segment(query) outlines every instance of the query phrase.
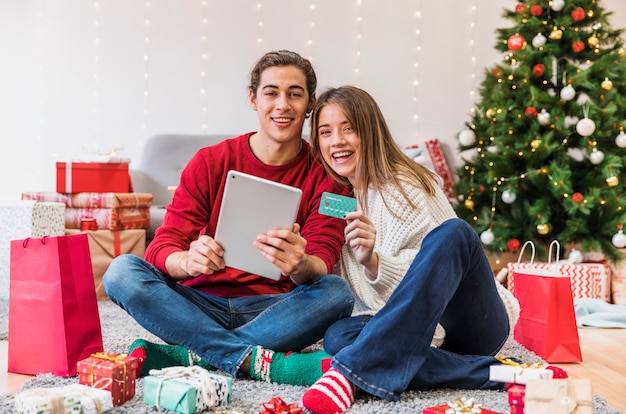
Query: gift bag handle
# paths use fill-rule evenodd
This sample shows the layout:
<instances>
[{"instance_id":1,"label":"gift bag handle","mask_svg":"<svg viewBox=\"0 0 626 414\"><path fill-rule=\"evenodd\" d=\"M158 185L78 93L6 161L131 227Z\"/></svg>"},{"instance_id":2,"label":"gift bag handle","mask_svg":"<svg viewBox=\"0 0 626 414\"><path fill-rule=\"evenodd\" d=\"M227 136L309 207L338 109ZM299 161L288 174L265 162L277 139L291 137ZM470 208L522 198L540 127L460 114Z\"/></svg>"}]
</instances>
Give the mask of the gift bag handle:
<instances>
[{"instance_id":1,"label":"gift bag handle","mask_svg":"<svg viewBox=\"0 0 626 414\"><path fill-rule=\"evenodd\" d=\"M549 247L548 256L548 264L551 264L552 259L553 255L553 248L554 246L556 250L555 263L559 262L560 258L560 244L558 240L554 240L550 243Z\"/></svg>"},{"instance_id":2,"label":"gift bag handle","mask_svg":"<svg viewBox=\"0 0 626 414\"><path fill-rule=\"evenodd\" d=\"M530 263L534 263L535 251L535 247L532 241L528 240L523 244L521 249L520 252L517 263L519 264L520 263L526 247L528 244L531 248L531 256Z\"/></svg>"}]
</instances>

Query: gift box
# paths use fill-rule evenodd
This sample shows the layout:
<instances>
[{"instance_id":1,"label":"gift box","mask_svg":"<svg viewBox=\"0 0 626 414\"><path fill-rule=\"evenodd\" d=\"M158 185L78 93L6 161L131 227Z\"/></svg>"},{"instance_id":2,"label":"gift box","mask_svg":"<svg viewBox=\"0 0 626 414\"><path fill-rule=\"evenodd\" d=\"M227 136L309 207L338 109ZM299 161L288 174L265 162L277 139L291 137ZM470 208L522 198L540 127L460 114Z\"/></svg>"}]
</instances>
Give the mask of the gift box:
<instances>
[{"instance_id":1,"label":"gift box","mask_svg":"<svg viewBox=\"0 0 626 414\"><path fill-rule=\"evenodd\" d=\"M97 229L116 230L139 229L147 229L150 225L150 209L141 207L139 208L66 208L65 213L65 227L69 229L81 229L81 225L85 216L96 220Z\"/></svg>"},{"instance_id":2,"label":"gift box","mask_svg":"<svg viewBox=\"0 0 626 414\"><path fill-rule=\"evenodd\" d=\"M106 230L86 231L90 250L96 293L98 300L104 300L108 299L102 281L103 275L114 258L122 254L133 254L143 258L146 246L146 231L142 229L135 230L124 230L114 231ZM81 230L75 229L66 229L65 234L70 235L82 232Z\"/></svg>"},{"instance_id":3,"label":"gift box","mask_svg":"<svg viewBox=\"0 0 626 414\"><path fill-rule=\"evenodd\" d=\"M571 264L538 262L536 261L532 263L526 262L512 262L507 265L509 273L507 283L507 288L514 293L515 285L513 270L519 270L528 268L548 270L560 274L570 276L572 291L573 298L590 298L603 300L607 302L611 301L611 266L605 262Z\"/></svg>"},{"instance_id":4,"label":"gift box","mask_svg":"<svg viewBox=\"0 0 626 414\"><path fill-rule=\"evenodd\" d=\"M56 191L60 193L99 192L103 193L110 192L119 193L132 192L132 186L129 171L129 164L126 162L113 163L105 162L77 162L67 161L67 162L56 162Z\"/></svg>"},{"instance_id":5,"label":"gift box","mask_svg":"<svg viewBox=\"0 0 626 414\"><path fill-rule=\"evenodd\" d=\"M17 201L0 203L0 298L8 298L9 287L10 251L10 240L21 240L31 237L39 238L45 236L60 236L65 233L64 220L65 205L57 202L42 202L17 200Z\"/></svg>"},{"instance_id":6,"label":"gift box","mask_svg":"<svg viewBox=\"0 0 626 414\"><path fill-rule=\"evenodd\" d=\"M502 413L483 408L472 399L470 398L461 397L461 398L443 405L428 407L422 410L422 414L456 414L469 413L492 414L504 414Z\"/></svg>"},{"instance_id":7,"label":"gift box","mask_svg":"<svg viewBox=\"0 0 626 414\"><path fill-rule=\"evenodd\" d=\"M226 376L210 372L198 366L190 366L188 367L171 367L160 370L151 370L149 375L144 378L144 403L158 408L173 411L184 414L203 412L215 407L226 405L231 402L232 388L232 379Z\"/></svg>"},{"instance_id":8,"label":"gift box","mask_svg":"<svg viewBox=\"0 0 626 414\"><path fill-rule=\"evenodd\" d=\"M22 200L32 200L58 202L64 203L69 208L146 208L152 207L153 195L149 193L115 193L111 192L103 193L92 192L72 193L42 192L22 192Z\"/></svg>"},{"instance_id":9,"label":"gift box","mask_svg":"<svg viewBox=\"0 0 626 414\"><path fill-rule=\"evenodd\" d=\"M443 189L448 198L453 199L455 198L453 189L454 179L451 169L448 164L438 139L431 139L433 140L428 140L424 143L433 165L435 172L440 176L443 181Z\"/></svg>"},{"instance_id":10,"label":"gift box","mask_svg":"<svg viewBox=\"0 0 626 414\"><path fill-rule=\"evenodd\" d=\"M490 366L489 373L489 379L492 381L521 384L525 384L532 379L553 379L553 371L545 368L545 365L537 364L522 364L516 365L498 364Z\"/></svg>"},{"instance_id":11,"label":"gift box","mask_svg":"<svg viewBox=\"0 0 626 414\"><path fill-rule=\"evenodd\" d=\"M263 409L258 414L302 414L303 412L302 408L299 407L298 403L294 403L288 404L283 400L279 397L273 397L268 401L263 404Z\"/></svg>"},{"instance_id":12,"label":"gift box","mask_svg":"<svg viewBox=\"0 0 626 414\"><path fill-rule=\"evenodd\" d=\"M113 408L111 392L79 384L72 384L63 387L45 388L39 388L31 389L19 392L15 397L15 406L17 413L50 414L62 413L93 414L100 414Z\"/></svg>"},{"instance_id":13,"label":"gift box","mask_svg":"<svg viewBox=\"0 0 626 414\"><path fill-rule=\"evenodd\" d=\"M524 398L525 410L527 413L538 414L544 413L549 414L593 414L593 399L591 383L589 379L569 379L535 380L530 380L526 385L526 393Z\"/></svg>"},{"instance_id":14,"label":"gift box","mask_svg":"<svg viewBox=\"0 0 626 414\"><path fill-rule=\"evenodd\" d=\"M525 385L511 383L507 385L508 402L510 407L510 414L524 414L524 405L525 389L526 389Z\"/></svg>"},{"instance_id":15,"label":"gift box","mask_svg":"<svg viewBox=\"0 0 626 414\"><path fill-rule=\"evenodd\" d=\"M113 405L118 406L133 398L135 394L136 380L138 373L139 362L137 358L123 354L117 354L106 352L100 352L91 355L91 356L78 362L77 369L79 376L79 384L81 384L104 390L110 391L112 396Z\"/></svg>"},{"instance_id":16,"label":"gift box","mask_svg":"<svg viewBox=\"0 0 626 414\"><path fill-rule=\"evenodd\" d=\"M626 305L626 260L622 260L619 262L611 264L612 275L611 276L611 287L612 303L620 305ZM626 258L626 249L619 249L623 256Z\"/></svg>"}]
</instances>

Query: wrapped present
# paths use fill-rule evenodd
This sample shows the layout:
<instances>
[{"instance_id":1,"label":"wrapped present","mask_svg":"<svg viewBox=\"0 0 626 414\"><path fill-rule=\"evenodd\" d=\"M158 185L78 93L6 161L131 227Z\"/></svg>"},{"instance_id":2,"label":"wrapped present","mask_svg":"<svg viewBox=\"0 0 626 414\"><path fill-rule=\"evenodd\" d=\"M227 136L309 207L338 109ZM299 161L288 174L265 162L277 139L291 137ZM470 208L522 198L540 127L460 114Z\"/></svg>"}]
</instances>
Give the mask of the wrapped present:
<instances>
[{"instance_id":1,"label":"wrapped present","mask_svg":"<svg viewBox=\"0 0 626 414\"><path fill-rule=\"evenodd\" d=\"M113 408L111 392L79 384L72 384L61 387L47 388L39 388L31 389L19 392L15 397L15 406L17 413L55 414L57 413L100 414Z\"/></svg>"},{"instance_id":2,"label":"wrapped present","mask_svg":"<svg viewBox=\"0 0 626 414\"><path fill-rule=\"evenodd\" d=\"M153 195L149 193L115 193L111 192L105 193L84 192L78 193L37 192L22 192L21 196L23 200L32 200L58 202L64 203L68 208L147 208L152 207Z\"/></svg>"},{"instance_id":3,"label":"wrapped present","mask_svg":"<svg viewBox=\"0 0 626 414\"><path fill-rule=\"evenodd\" d=\"M507 385L508 402L510 407L510 414L524 414L524 407L525 385L511 383Z\"/></svg>"},{"instance_id":4,"label":"wrapped present","mask_svg":"<svg viewBox=\"0 0 626 414\"><path fill-rule=\"evenodd\" d=\"M515 293L515 283L513 270L522 270L528 268L548 270L560 274L570 276L572 291L573 298L588 298L599 299L610 303L611 297L611 270L610 265L605 262L568 264L564 263L551 263L534 261L532 264L529 262L511 262L507 265L509 273L507 283L507 287L511 292Z\"/></svg>"},{"instance_id":5,"label":"wrapped present","mask_svg":"<svg viewBox=\"0 0 626 414\"><path fill-rule=\"evenodd\" d=\"M114 258L122 254L133 254L143 258L146 246L146 230L142 229L124 230L115 231L105 230L87 231L89 245L95 285L98 300L106 300L107 298L102 281L103 275ZM81 232L81 230L75 229L66 229L64 234L69 235Z\"/></svg>"},{"instance_id":6,"label":"wrapped present","mask_svg":"<svg viewBox=\"0 0 626 414\"><path fill-rule=\"evenodd\" d=\"M9 286L9 280L10 240L21 240L31 237L39 238L45 236L63 236L65 231L64 220L65 205L57 202L45 202L18 200L14 202L0 202L0 298L8 298Z\"/></svg>"},{"instance_id":7,"label":"wrapped present","mask_svg":"<svg viewBox=\"0 0 626 414\"><path fill-rule=\"evenodd\" d=\"M89 217L95 219L97 225L97 229L116 230L139 229L146 229L150 227L150 208L146 207L134 208L65 208L65 227L71 229L80 229L85 217Z\"/></svg>"},{"instance_id":8,"label":"wrapped present","mask_svg":"<svg viewBox=\"0 0 626 414\"><path fill-rule=\"evenodd\" d=\"M453 190L454 178L441 147L440 143L438 139L426 140L425 145L435 171L441 178L443 181L443 189L446 195L451 199L455 198Z\"/></svg>"},{"instance_id":9,"label":"wrapped present","mask_svg":"<svg viewBox=\"0 0 626 414\"><path fill-rule=\"evenodd\" d=\"M180 367L171 367L160 370L151 370L149 375L144 378L144 403L164 409L184 414L203 412L215 407L226 405L231 402L232 388L232 378L210 372L198 366Z\"/></svg>"},{"instance_id":10,"label":"wrapped present","mask_svg":"<svg viewBox=\"0 0 626 414\"><path fill-rule=\"evenodd\" d=\"M56 162L56 191L60 193L99 192L103 193L110 192L119 193L132 192L132 186L129 171L129 162L79 162L67 161L67 162Z\"/></svg>"},{"instance_id":11,"label":"wrapped present","mask_svg":"<svg viewBox=\"0 0 626 414\"><path fill-rule=\"evenodd\" d=\"M135 394L136 379L138 374L138 370L139 362L137 358L123 354L117 354L105 352L98 352L85 359L78 362L77 369L79 376L79 383L93 387L110 391L112 395L113 405L118 406L133 398Z\"/></svg>"},{"instance_id":12,"label":"wrapped present","mask_svg":"<svg viewBox=\"0 0 626 414\"><path fill-rule=\"evenodd\" d=\"M302 414L303 410L299 407L298 403L294 403L288 404L279 397L273 397L268 401L263 404L263 409L258 414Z\"/></svg>"},{"instance_id":13,"label":"wrapped present","mask_svg":"<svg viewBox=\"0 0 626 414\"><path fill-rule=\"evenodd\" d=\"M462 397L454 401L442 405L424 408L422 412L424 414L496 414L503 414L501 413L483 408L471 398Z\"/></svg>"},{"instance_id":14,"label":"wrapped present","mask_svg":"<svg viewBox=\"0 0 626 414\"><path fill-rule=\"evenodd\" d=\"M526 385L526 393L524 398L525 410L527 413L538 414L593 414L593 399L591 383L590 379L567 379L537 380L530 380Z\"/></svg>"},{"instance_id":15,"label":"wrapped present","mask_svg":"<svg viewBox=\"0 0 626 414\"><path fill-rule=\"evenodd\" d=\"M500 358L501 364L491 365L489 371L489 379L492 381L521 384L525 384L532 379L552 379L554 372L551 370L546 368L546 364L520 364L506 358Z\"/></svg>"},{"instance_id":16,"label":"wrapped present","mask_svg":"<svg viewBox=\"0 0 626 414\"><path fill-rule=\"evenodd\" d=\"M626 260L622 260L619 262L611 264L612 275L611 276L611 287L612 303L620 305L626 305ZM626 258L626 249L619 249L623 256Z\"/></svg>"}]
</instances>

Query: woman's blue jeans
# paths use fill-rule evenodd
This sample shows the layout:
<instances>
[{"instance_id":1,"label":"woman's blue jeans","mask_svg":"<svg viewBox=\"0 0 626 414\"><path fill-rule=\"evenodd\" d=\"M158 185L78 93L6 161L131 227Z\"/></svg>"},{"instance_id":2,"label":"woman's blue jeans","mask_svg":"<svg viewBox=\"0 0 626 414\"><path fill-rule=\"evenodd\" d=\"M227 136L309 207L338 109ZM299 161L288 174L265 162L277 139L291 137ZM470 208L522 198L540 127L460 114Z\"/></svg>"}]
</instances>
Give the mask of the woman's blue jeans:
<instances>
[{"instance_id":1,"label":"woman's blue jeans","mask_svg":"<svg viewBox=\"0 0 626 414\"><path fill-rule=\"evenodd\" d=\"M423 390L435 388L476 389L502 389L503 384L489 381L489 366L498 363L494 356L507 340L509 332L508 316L496 288L493 273L478 235L464 220L454 218L446 221L428 234L407 273L384 307L373 317L352 317L337 322L328 330L324 341L326 350L335 356L331 365L340 371L352 382L362 389L381 398L397 401L404 390ZM438 321L447 331L442 349L431 348L430 344Z\"/></svg>"},{"instance_id":2,"label":"woman's blue jeans","mask_svg":"<svg viewBox=\"0 0 626 414\"><path fill-rule=\"evenodd\" d=\"M235 377L242 363L256 345L283 352L300 350L320 340L329 326L334 322L351 315L354 299L347 284L339 276L329 275L319 277L312 283L301 285L289 293L228 298L213 296L177 283L146 261L134 255L122 255L113 260L103 278L106 293L112 301L122 308L143 327L167 343L179 345L191 350L212 366Z\"/></svg>"}]
</instances>

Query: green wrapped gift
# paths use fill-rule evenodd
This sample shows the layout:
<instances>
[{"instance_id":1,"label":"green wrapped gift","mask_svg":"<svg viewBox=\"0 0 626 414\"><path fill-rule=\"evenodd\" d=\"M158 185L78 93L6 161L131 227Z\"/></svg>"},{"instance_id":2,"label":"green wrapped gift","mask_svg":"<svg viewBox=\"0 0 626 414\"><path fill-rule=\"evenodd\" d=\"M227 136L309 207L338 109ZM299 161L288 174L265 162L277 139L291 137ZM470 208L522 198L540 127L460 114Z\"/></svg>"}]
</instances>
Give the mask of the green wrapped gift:
<instances>
[{"instance_id":1,"label":"green wrapped gift","mask_svg":"<svg viewBox=\"0 0 626 414\"><path fill-rule=\"evenodd\" d=\"M202 412L215 407L228 404L231 400L232 390L232 379L227 376L212 373L198 366L188 367L171 367L160 370L151 370L149 376L144 377L144 403L161 408L184 414L189 414L197 412Z\"/></svg>"}]
</instances>

